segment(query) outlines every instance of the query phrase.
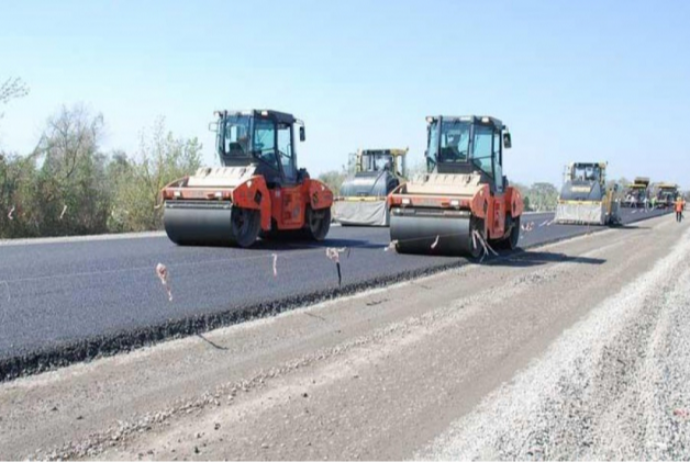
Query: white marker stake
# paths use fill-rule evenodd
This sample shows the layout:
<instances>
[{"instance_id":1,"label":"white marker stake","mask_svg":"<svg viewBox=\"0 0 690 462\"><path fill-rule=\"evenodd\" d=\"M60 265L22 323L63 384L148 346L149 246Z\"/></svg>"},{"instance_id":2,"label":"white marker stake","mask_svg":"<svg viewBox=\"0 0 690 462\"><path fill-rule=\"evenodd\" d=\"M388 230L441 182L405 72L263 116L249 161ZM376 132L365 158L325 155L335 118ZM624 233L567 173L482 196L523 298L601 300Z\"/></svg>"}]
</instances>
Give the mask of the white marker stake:
<instances>
[{"instance_id":1,"label":"white marker stake","mask_svg":"<svg viewBox=\"0 0 690 462\"><path fill-rule=\"evenodd\" d=\"M326 249L326 256L330 259L335 262L337 271L339 287L342 285L342 278L341 267L339 259L339 253L344 252L348 249L346 248L334 248L330 247Z\"/></svg>"},{"instance_id":2,"label":"white marker stake","mask_svg":"<svg viewBox=\"0 0 690 462\"><path fill-rule=\"evenodd\" d=\"M59 217L59 220L62 220L67 210L67 205L65 205L64 204L63 209Z\"/></svg>"},{"instance_id":3,"label":"white marker stake","mask_svg":"<svg viewBox=\"0 0 690 462\"><path fill-rule=\"evenodd\" d=\"M431 249L435 249L439 242L440 236L437 235L435 240L431 245Z\"/></svg>"},{"instance_id":4,"label":"white marker stake","mask_svg":"<svg viewBox=\"0 0 690 462\"><path fill-rule=\"evenodd\" d=\"M274 277L277 277L277 263L278 255L275 253L272 254L273 259L272 268Z\"/></svg>"},{"instance_id":5,"label":"white marker stake","mask_svg":"<svg viewBox=\"0 0 690 462\"><path fill-rule=\"evenodd\" d=\"M384 248L384 251L394 250L396 249L398 244L398 240L394 240L390 242L388 246Z\"/></svg>"},{"instance_id":6,"label":"white marker stake","mask_svg":"<svg viewBox=\"0 0 690 462\"><path fill-rule=\"evenodd\" d=\"M339 263L339 249L330 247L326 249L326 257L330 259L336 263Z\"/></svg>"},{"instance_id":7,"label":"white marker stake","mask_svg":"<svg viewBox=\"0 0 690 462\"><path fill-rule=\"evenodd\" d=\"M13 220L14 219L13 214L15 210L15 206L12 206L7 216L9 220Z\"/></svg>"},{"instance_id":8,"label":"white marker stake","mask_svg":"<svg viewBox=\"0 0 690 462\"><path fill-rule=\"evenodd\" d=\"M170 288L168 284L168 272L166 267L163 263L158 263L156 267L156 273L161 281L161 282L165 288L168 295L169 301L173 302L173 297Z\"/></svg>"}]
</instances>

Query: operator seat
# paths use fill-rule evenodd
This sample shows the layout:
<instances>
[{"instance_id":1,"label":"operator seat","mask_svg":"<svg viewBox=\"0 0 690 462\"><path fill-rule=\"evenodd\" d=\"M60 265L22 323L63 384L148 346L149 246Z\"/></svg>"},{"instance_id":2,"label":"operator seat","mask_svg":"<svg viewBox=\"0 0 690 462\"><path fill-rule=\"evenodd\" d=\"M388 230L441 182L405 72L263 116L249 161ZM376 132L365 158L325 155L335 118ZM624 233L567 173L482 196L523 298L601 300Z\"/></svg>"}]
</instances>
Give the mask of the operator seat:
<instances>
[{"instance_id":1,"label":"operator seat","mask_svg":"<svg viewBox=\"0 0 690 462\"><path fill-rule=\"evenodd\" d=\"M236 142L232 142L229 146L229 156L232 157L241 157L245 156L245 152L243 147L240 143Z\"/></svg>"}]
</instances>

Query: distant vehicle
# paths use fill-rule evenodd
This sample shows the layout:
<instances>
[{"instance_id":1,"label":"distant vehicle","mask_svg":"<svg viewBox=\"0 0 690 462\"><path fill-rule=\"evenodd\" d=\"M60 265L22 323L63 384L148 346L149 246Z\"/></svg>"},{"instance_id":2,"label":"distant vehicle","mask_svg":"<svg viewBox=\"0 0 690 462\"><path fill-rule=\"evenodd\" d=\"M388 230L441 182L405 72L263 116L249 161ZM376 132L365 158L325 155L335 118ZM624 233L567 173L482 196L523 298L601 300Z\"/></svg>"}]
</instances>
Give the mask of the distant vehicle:
<instances>
[{"instance_id":1,"label":"distant vehicle","mask_svg":"<svg viewBox=\"0 0 690 462\"><path fill-rule=\"evenodd\" d=\"M679 189L678 185L669 183L660 183L657 185L656 202L656 206L659 208L672 208L679 194Z\"/></svg>"},{"instance_id":2,"label":"distant vehicle","mask_svg":"<svg viewBox=\"0 0 690 462\"><path fill-rule=\"evenodd\" d=\"M345 226L353 225L368 226L388 226L390 219L386 201L386 196L406 180L407 174L405 161L408 149L366 149L357 151L355 165L355 173L344 181L340 189L340 194L334 199L334 220Z\"/></svg>"},{"instance_id":3,"label":"distant vehicle","mask_svg":"<svg viewBox=\"0 0 690 462\"><path fill-rule=\"evenodd\" d=\"M632 208L643 207L650 201L650 190L649 192L650 179L645 177L637 177L624 194L624 198L621 204L624 207Z\"/></svg>"},{"instance_id":4,"label":"distant vehicle","mask_svg":"<svg viewBox=\"0 0 690 462\"><path fill-rule=\"evenodd\" d=\"M607 187L606 180L607 162L573 162L567 166L564 178L564 183L559 196L555 219L556 223L567 224L615 225L621 223L620 212L620 203L617 199L618 186Z\"/></svg>"}]
</instances>

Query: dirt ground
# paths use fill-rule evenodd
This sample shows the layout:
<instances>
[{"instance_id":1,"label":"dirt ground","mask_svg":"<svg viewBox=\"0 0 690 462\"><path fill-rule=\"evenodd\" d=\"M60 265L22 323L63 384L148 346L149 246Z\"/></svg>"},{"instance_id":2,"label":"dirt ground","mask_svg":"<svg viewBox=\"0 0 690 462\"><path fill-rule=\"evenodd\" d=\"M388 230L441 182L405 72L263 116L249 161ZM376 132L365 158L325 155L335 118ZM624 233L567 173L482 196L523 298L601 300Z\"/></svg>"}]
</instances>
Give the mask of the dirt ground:
<instances>
[{"instance_id":1,"label":"dirt ground","mask_svg":"<svg viewBox=\"0 0 690 462\"><path fill-rule=\"evenodd\" d=\"M539 248L490 264L475 265L343 299L97 361L0 384L0 459L44 458L201 460L214 459L631 459L688 459L690 455L690 313L690 230L667 216L622 229L615 229Z\"/></svg>"}]
</instances>

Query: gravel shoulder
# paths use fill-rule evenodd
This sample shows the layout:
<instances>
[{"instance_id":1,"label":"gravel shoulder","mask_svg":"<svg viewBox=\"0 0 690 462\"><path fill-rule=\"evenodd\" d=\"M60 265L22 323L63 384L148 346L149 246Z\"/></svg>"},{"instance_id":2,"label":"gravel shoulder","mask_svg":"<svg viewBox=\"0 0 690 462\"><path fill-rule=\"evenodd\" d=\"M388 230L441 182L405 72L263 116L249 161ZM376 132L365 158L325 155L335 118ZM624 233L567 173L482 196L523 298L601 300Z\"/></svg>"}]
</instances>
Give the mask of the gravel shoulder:
<instances>
[{"instance_id":1,"label":"gravel shoulder","mask_svg":"<svg viewBox=\"0 0 690 462\"><path fill-rule=\"evenodd\" d=\"M545 460L568 459L601 460L688 460L690 456L690 326L690 234L686 231L668 256L656 262L622 291L611 295L550 346L547 352L507 384L492 393L471 413L456 422L427 449L416 454L423 459L494 459Z\"/></svg>"},{"instance_id":2,"label":"gravel shoulder","mask_svg":"<svg viewBox=\"0 0 690 462\"><path fill-rule=\"evenodd\" d=\"M127 459L327 459L492 458L686 458L684 436L690 368L686 359L690 321L683 311L690 295L679 288L690 282L690 235L667 215L630 228L606 231L535 249L486 265L475 265L204 334L0 384L0 459L50 458Z\"/></svg>"}]
</instances>

